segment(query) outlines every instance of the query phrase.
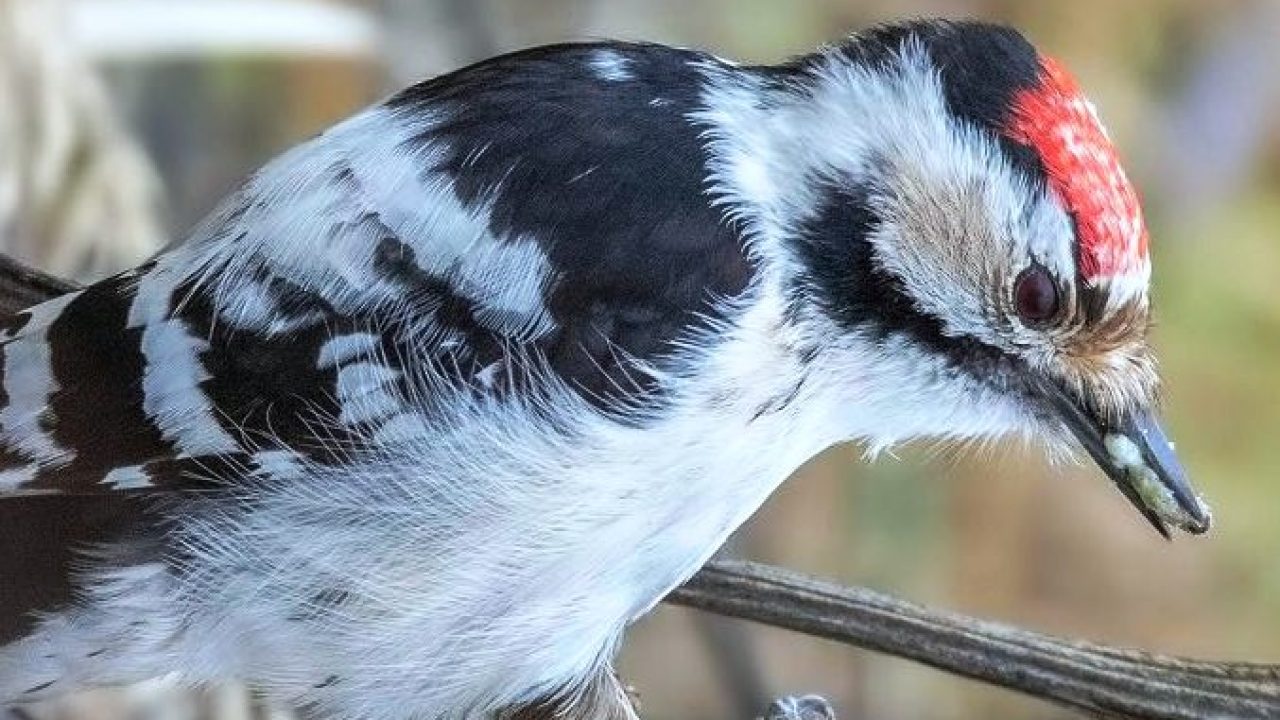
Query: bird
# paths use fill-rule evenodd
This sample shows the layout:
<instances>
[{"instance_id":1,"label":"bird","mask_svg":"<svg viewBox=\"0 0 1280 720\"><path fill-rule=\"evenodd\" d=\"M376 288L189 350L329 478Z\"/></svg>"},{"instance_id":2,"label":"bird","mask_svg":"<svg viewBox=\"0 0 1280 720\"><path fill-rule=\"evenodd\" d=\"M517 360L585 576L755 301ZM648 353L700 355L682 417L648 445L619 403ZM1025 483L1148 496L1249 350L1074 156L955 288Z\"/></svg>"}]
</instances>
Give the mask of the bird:
<instances>
[{"instance_id":1,"label":"bird","mask_svg":"<svg viewBox=\"0 0 1280 720\"><path fill-rule=\"evenodd\" d=\"M695 572L798 466L829 446L854 441L873 454L919 437L959 442L1020 435L1088 456L1159 533L1205 533L1211 521L1158 422L1159 380L1151 341L1149 236L1138 197L1095 110L1069 71L1011 27L974 21L915 20L879 25L777 65L744 65L698 50L612 40L562 44L504 54L406 88L288 151L251 176L188 235L138 267L0 320L3 390L0 400L0 706L19 706L74 690L168 676L192 685L239 679L263 696L325 719L636 718L612 661L628 627ZM819 707L812 698L780 704L782 718Z\"/></svg>"}]
</instances>

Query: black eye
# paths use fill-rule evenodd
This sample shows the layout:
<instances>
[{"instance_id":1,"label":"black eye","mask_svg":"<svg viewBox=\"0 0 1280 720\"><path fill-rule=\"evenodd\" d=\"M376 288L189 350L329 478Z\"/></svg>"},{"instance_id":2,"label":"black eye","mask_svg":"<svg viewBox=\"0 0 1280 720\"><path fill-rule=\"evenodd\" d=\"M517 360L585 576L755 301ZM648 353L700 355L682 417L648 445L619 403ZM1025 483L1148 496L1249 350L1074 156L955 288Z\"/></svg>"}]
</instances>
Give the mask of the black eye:
<instances>
[{"instance_id":1,"label":"black eye","mask_svg":"<svg viewBox=\"0 0 1280 720\"><path fill-rule=\"evenodd\" d=\"M1017 315L1027 324L1032 325L1044 323L1057 315L1059 308L1059 291L1048 271L1043 266L1033 265L1020 273L1015 282L1013 293L1014 304Z\"/></svg>"}]
</instances>

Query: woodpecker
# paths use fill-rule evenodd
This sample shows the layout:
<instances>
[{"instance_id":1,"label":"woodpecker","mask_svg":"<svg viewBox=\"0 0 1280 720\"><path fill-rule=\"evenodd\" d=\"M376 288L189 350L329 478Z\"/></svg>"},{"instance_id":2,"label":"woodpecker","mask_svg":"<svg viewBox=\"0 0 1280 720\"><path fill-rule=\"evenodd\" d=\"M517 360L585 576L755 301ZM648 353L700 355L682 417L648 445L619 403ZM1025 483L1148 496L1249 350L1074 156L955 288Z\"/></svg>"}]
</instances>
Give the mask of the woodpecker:
<instances>
[{"instance_id":1,"label":"woodpecker","mask_svg":"<svg viewBox=\"0 0 1280 720\"><path fill-rule=\"evenodd\" d=\"M1190 486L1156 420L1157 369L1148 340L1148 237L1137 198L1094 111L1070 73L1009 28L973 22L915 21L878 27L779 66L744 66L695 50L616 42L555 45L504 55L410 87L288 152L256 173L187 237L142 266L3 320L0 500L4 529L0 704L21 704L76 689L171 675L188 684L240 679L265 696L333 718L635 717L610 664L626 627L697 570L797 467L829 445L854 440L873 452L913 438L980 439L1022 433L1056 448L1078 442L1158 531L1205 532L1210 512Z\"/></svg>"}]
</instances>

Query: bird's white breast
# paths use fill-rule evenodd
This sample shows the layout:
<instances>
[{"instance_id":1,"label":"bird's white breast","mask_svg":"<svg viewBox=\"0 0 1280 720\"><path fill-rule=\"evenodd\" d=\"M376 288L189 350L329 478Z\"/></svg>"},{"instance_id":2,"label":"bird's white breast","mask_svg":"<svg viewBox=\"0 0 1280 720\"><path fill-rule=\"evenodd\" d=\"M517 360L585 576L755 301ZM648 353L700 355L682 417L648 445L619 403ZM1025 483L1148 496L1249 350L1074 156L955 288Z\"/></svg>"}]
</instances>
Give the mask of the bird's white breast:
<instances>
[{"instance_id":1,"label":"bird's white breast","mask_svg":"<svg viewBox=\"0 0 1280 720\"><path fill-rule=\"evenodd\" d=\"M366 692L423 710L515 704L565 690L607 664L625 626L698 568L795 468L837 438L828 407L805 386L779 332L779 304L759 300L744 312L716 349L692 359L686 371L664 379L674 390L668 406L633 424L607 420L569 389L538 404L459 400L446 421L420 422L381 463L364 463L331 479L320 469L298 473L259 503L250 517L220 528L203 527L195 546L207 575L185 579L186 590L210 609L193 655L209 657L212 644L237 666L217 670L270 679L276 667L291 667L290 675L276 678L288 699L345 702ZM320 686L332 667L344 672L342 693ZM264 644L254 628L285 628L284 635ZM319 593L342 598L331 607L306 606ZM343 705L334 709L359 715L361 709Z\"/></svg>"}]
</instances>

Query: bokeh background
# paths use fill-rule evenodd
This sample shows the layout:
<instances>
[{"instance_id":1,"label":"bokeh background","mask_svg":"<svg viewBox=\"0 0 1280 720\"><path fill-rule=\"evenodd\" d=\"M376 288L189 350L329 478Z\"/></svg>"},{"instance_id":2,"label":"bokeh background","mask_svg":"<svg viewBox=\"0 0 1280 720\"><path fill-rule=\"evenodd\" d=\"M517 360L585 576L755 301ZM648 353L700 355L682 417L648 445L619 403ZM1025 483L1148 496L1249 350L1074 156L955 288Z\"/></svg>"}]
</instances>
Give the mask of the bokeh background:
<instances>
[{"instance_id":1,"label":"bokeh background","mask_svg":"<svg viewBox=\"0 0 1280 720\"><path fill-rule=\"evenodd\" d=\"M1204 0L1026 2L1015 0L813 0L381 0L0 0L0 239L5 250L82 281L131 264L183 233L242 177L274 154L399 86L502 51L554 41L608 37L694 46L748 61L773 62L880 21L913 16L976 17L1011 22L1075 70L1097 104L1143 195L1154 237L1156 337L1163 363L1168 421L1185 462L1216 510L1216 527L1209 537L1166 543L1155 536L1100 475L1090 468L1050 468L1035 449L928 450L908 448L867 465L856 447L838 448L811 463L732 541L729 552L884 590L921 602L1062 635L1179 654L1280 661L1280 268L1280 1ZM899 661L799 636L662 607L634 630L620 663L650 719L746 718L771 694L815 691L831 697L845 720L1066 718L1059 709Z\"/></svg>"}]
</instances>

